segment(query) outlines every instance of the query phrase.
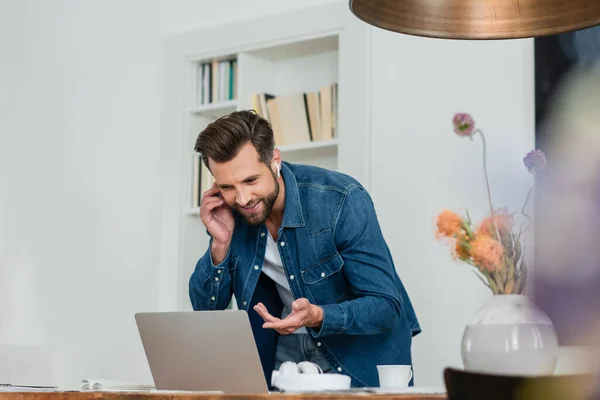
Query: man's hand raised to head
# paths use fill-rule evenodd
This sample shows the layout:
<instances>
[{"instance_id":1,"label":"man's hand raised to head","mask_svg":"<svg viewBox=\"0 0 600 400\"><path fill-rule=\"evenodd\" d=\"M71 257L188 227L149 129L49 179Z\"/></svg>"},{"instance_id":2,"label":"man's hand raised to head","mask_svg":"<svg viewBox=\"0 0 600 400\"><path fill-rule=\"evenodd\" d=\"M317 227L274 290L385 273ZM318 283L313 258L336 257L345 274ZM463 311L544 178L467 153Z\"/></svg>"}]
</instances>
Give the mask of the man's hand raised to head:
<instances>
[{"instance_id":1,"label":"man's hand raised to head","mask_svg":"<svg viewBox=\"0 0 600 400\"><path fill-rule=\"evenodd\" d=\"M262 328L269 329L274 329L281 334L290 334L302 327L308 327L315 328L320 327L323 320L323 311L321 307L312 304L305 298L296 299L292 304L292 312L286 318L282 319L272 316L261 302L255 305L254 309L265 321Z\"/></svg>"}]
</instances>

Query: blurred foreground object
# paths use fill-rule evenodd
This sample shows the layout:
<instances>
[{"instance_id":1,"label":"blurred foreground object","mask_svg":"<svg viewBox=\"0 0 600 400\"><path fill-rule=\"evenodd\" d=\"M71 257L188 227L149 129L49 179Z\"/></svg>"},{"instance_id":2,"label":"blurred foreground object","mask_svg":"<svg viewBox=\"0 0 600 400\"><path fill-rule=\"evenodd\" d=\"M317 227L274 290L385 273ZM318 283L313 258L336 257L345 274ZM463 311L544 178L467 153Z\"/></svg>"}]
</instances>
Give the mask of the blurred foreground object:
<instances>
[{"instance_id":1,"label":"blurred foreground object","mask_svg":"<svg viewBox=\"0 0 600 400\"><path fill-rule=\"evenodd\" d=\"M573 400L584 399L595 377L590 375L523 377L468 372L446 367L444 371L444 381L449 399L456 400L565 400Z\"/></svg>"},{"instance_id":2,"label":"blurred foreground object","mask_svg":"<svg viewBox=\"0 0 600 400\"><path fill-rule=\"evenodd\" d=\"M533 300L553 320L561 345L572 346L589 346L590 352L597 352L596 363L600 361L600 260L600 68L592 64L571 71L559 86L543 127L549 140L546 152L548 166L539 180L536 219L536 267L533 273ZM600 384L595 386L586 398L600 398ZM600 374L599 364L592 367Z\"/></svg>"},{"instance_id":3,"label":"blurred foreground object","mask_svg":"<svg viewBox=\"0 0 600 400\"><path fill-rule=\"evenodd\" d=\"M587 28L600 24L600 1L596 0L424 0L349 0L350 9L357 17L367 23L380 28L396 32L420 36L453 39L503 39L533 37L551 35Z\"/></svg>"}]
</instances>

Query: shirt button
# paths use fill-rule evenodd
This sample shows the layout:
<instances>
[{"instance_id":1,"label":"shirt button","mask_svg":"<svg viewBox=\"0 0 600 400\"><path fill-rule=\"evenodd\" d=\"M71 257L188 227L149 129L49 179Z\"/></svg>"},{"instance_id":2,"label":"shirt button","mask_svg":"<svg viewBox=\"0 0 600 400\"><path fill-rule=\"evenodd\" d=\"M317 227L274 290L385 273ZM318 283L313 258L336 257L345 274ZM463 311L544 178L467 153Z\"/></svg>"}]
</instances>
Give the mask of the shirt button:
<instances>
[{"instance_id":1,"label":"shirt button","mask_svg":"<svg viewBox=\"0 0 600 400\"><path fill-rule=\"evenodd\" d=\"M248 304L247 303L245 300L243 303L244 306Z\"/></svg>"},{"instance_id":2,"label":"shirt button","mask_svg":"<svg viewBox=\"0 0 600 400\"><path fill-rule=\"evenodd\" d=\"M215 301L215 297L213 295L211 298L212 301Z\"/></svg>"},{"instance_id":3,"label":"shirt button","mask_svg":"<svg viewBox=\"0 0 600 400\"><path fill-rule=\"evenodd\" d=\"M217 277L215 277L215 281L219 281L219 278Z\"/></svg>"},{"instance_id":4,"label":"shirt button","mask_svg":"<svg viewBox=\"0 0 600 400\"><path fill-rule=\"evenodd\" d=\"M280 244L282 247L285 246L285 242L283 241L281 241Z\"/></svg>"},{"instance_id":5,"label":"shirt button","mask_svg":"<svg viewBox=\"0 0 600 400\"><path fill-rule=\"evenodd\" d=\"M341 366L340 368L339 366L337 369L338 372L341 372L342 370Z\"/></svg>"},{"instance_id":6,"label":"shirt button","mask_svg":"<svg viewBox=\"0 0 600 400\"><path fill-rule=\"evenodd\" d=\"M294 275L290 275L290 280L293 280L294 279Z\"/></svg>"},{"instance_id":7,"label":"shirt button","mask_svg":"<svg viewBox=\"0 0 600 400\"><path fill-rule=\"evenodd\" d=\"M223 271L219 270L217 272L218 274L222 274L220 273Z\"/></svg>"},{"instance_id":8,"label":"shirt button","mask_svg":"<svg viewBox=\"0 0 600 400\"><path fill-rule=\"evenodd\" d=\"M321 341L317 342L317 346L320 347L321 347L321 342L319 342Z\"/></svg>"},{"instance_id":9,"label":"shirt button","mask_svg":"<svg viewBox=\"0 0 600 400\"><path fill-rule=\"evenodd\" d=\"M256 264L254 267L255 270L258 270L259 268L258 264L257 266Z\"/></svg>"},{"instance_id":10,"label":"shirt button","mask_svg":"<svg viewBox=\"0 0 600 400\"><path fill-rule=\"evenodd\" d=\"M325 275L325 272L322 272L321 275L321 277L325 277L326 273Z\"/></svg>"},{"instance_id":11,"label":"shirt button","mask_svg":"<svg viewBox=\"0 0 600 400\"><path fill-rule=\"evenodd\" d=\"M265 236L265 232L262 232L260 236L263 237Z\"/></svg>"}]
</instances>

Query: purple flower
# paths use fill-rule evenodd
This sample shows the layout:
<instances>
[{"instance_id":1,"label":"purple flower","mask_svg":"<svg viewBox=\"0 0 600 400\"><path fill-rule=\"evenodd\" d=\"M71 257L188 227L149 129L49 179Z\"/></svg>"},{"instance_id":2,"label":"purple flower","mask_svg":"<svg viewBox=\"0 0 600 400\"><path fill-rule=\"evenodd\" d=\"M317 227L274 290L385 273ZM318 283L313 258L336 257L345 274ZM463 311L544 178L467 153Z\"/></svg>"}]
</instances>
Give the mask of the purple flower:
<instances>
[{"instance_id":1,"label":"purple flower","mask_svg":"<svg viewBox=\"0 0 600 400\"><path fill-rule=\"evenodd\" d=\"M529 172L534 174L541 171L545 169L546 163L546 159L545 155L542 151L538 150L531 150L523 159L524 163Z\"/></svg>"},{"instance_id":2,"label":"purple flower","mask_svg":"<svg viewBox=\"0 0 600 400\"><path fill-rule=\"evenodd\" d=\"M462 137L471 137L473 134L475 124L473 118L469 114L463 113L458 113L454 116L453 121L454 129L456 134Z\"/></svg>"}]
</instances>

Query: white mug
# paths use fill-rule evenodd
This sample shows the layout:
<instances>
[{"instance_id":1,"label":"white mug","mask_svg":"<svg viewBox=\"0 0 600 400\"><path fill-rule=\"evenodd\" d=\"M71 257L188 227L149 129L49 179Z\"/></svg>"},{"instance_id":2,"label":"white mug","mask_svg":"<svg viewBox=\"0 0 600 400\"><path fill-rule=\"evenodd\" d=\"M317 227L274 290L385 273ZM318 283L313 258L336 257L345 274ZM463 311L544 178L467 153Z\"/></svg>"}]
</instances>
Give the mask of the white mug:
<instances>
[{"instance_id":1,"label":"white mug","mask_svg":"<svg viewBox=\"0 0 600 400\"><path fill-rule=\"evenodd\" d=\"M413 375L411 365L377 365L378 372L380 384L380 388L403 388L407 387Z\"/></svg>"}]
</instances>

